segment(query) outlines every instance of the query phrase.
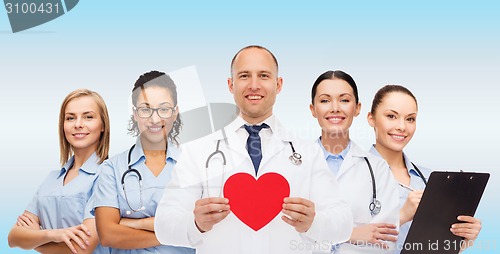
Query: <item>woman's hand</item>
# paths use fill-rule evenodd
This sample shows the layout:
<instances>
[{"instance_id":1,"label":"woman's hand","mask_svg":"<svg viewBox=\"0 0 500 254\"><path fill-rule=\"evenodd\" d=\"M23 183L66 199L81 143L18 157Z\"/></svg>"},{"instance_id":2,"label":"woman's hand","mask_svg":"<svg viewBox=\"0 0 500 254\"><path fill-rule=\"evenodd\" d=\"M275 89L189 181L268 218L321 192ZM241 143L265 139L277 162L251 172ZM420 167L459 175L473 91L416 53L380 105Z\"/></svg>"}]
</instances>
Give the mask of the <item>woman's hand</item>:
<instances>
[{"instance_id":1,"label":"woman's hand","mask_svg":"<svg viewBox=\"0 0 500 254\"><path fill-rule=\"evenodd\" d=\"M461 251L467 248L472 246L478 235L482 227L480 220L470 216L461 215L456 218L461 222L452 225L450 230L454 235L465 238L461 245Z\"/></svg>"},{"instance_id":2,"label":"woman's hand","mask_svg":"<svg viewBox=\"0 0 500 254\"><path fill-rule=\"evenodd\" d=\"M26 213L24 213L18 217L16 224L18 226L27 227L36 230L40 230L40 226L37 220L30 215L32 214L24 212Z\"/></svg>"},{"instance_id":3,"label":"woman's hand","mask_svg":"<svg viewBox=\"0 0 500 254\"><path fill-rule=\"evenodd\" d=\"M406 201L402 208L400 210L400 225L404 225L403 224L412 220L414 216L421 199L423 194L423 190L416 190L410 192Z\"/></svg>"},{"instance_id":4,"label":"woman's hand","mask_svg":"<svg viewBox=\"0 0 500 254\"><path fill-rule=\"evenodd\" d=\"M48 230L47 232L51 241L57 243L64 242L69 248L73 253L77 253L77 251L74 247L71 241L73 241L80 246L80 248L84 249L90 244L89 240L90 232L86 226L82 224L76 226L68 228L60 229Z\"/></svg>"},{"instance_id":5,"label":"woman's hand","mask_svg":"<svg viewBox=\"0 0 500 254\"><path fill-rule=\"evenodd\" d=\"M349 240L350 243L358 245L367 245L378 246L384 249L388 249L390 247L384 241L396 242L397 240L398 231L396 229L396 225L385 223L375 223L371 224L366 224L358 227L354 227L353 231Z\"/></svg>"}]
</instances>

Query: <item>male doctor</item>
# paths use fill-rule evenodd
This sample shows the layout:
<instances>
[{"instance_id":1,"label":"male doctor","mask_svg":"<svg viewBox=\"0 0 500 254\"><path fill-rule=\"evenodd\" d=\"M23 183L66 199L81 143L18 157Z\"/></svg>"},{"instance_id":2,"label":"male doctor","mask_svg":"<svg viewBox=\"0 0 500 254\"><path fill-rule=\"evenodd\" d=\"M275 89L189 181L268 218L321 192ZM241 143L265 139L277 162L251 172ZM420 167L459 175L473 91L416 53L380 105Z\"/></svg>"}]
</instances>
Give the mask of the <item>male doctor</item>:
<instances>
[{"instance_id":1,"label":"male doctor","mask_svg":"<svg viewBox=\"0 0 500 254\"><path fill-rule=\"evenodd\" d=\"M264 47L252 45L241 49L234 57L231 63L231 76L228 80L228 87L240 111L239 116L221 131L188 143L182 147L182 153L174 169L172 179L166 188L157 210L154 226L157 238L162 244L178 246L195 247L198 254L211 253L273 253L310 253L317 250L328 250L334 244L349 240L353 225L350 208L340 197L335 178L328 168L317 145L313 143L306 143L295 138L281 125L273 114L273 107L277 95L282 89L283 80L278 75L278 64L274 55ZM229 196L225 188L229 178L240 176L251 176L251 182L258 181L265 174L284 178L289 187L289 195L278 201L278 211L270 219L262 221L261 217L243 212L235 206L250 199L239 200L223 198ZM249 211L256 207L263 206L259 201L274 195L280 188L276 185L265 191L265 195L251 198L253 203L247 206ZM248 190L249 181L232 181L233 191L235 185ZM293 152L297 152L301 157L300 163L290 158ZM216 155L209 159L210 154L219 151ZM259 222L261 226L255 227L255 221Z\"/></svg>"}]
</instances>

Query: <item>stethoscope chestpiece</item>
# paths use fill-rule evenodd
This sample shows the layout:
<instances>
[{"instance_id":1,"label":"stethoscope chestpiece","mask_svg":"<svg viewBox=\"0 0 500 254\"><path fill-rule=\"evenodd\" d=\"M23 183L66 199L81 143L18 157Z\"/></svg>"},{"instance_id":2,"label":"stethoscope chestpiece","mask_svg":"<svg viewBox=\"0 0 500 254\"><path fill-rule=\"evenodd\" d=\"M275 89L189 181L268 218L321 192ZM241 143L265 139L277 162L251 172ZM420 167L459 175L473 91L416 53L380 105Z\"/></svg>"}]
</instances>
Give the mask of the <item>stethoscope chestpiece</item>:
<instances>
[{"instance_id":1,"label":"stethoscope chestpiece","mask_svg":"<svg viewBox=\"0 0 500 254\"><path fill-rule=\"evenodd\" d=\"M372 199L374 200L370 203L369 208L371 212L372 215L376 215L380 213L381 209L381 203L379 200L375 199Z\"/></svg>"},{"instance_id":2,"label":"stethoscope chestpiece","mask_svg":"<svg viewBox=\"0 0 500 254\"><path fill-rule=\"evenodd\" d=\"M302 156L298 153L296 152L292 152L294 153L290 156L289 155L289 160L290 160L292 164L296 165L300 165L302 162L302 158L301 160Z\"/></svg>"}]
</instances>

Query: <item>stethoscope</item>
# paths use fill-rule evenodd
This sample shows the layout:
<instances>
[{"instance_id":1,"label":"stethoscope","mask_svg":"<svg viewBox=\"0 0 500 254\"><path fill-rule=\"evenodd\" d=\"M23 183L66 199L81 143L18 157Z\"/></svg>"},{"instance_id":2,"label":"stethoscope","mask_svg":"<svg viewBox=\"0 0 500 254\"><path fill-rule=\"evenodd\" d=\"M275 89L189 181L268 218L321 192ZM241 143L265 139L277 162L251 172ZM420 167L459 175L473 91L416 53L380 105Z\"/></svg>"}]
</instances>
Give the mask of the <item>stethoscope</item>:
<instances>
[{"instance_id":1,"label":"stethoscope","mask_svg":"<svg viewBox=\"0 0 500 254\"><path fill-rule=\"evenodd\" d=\"M125 198L126 202L130 209L126 211L126 214L129 215L133 213L145 210L145 208L143 204L143 191L142 176L138 170L131 167L130 164L131 158L131 154L134 148L135 148L135 144L129 149L128 158L128 170L125 171L122 175L121 181L123 192L124 190ZM138 179L139 185L140 190L139 188L140 199L139 208L136 209L132 207L128 200L126 188L125 183L125 181L126 175L134 172Z\"/></svg>"},{"instance_id":2,"label":"stethoscope","mask_svg":"<svg viewBox=\"0 0 500 254\"><path fill-rule=\"evenodd\" d=\"M372 200L369 205L369 209L372 215L373 216L379 214L381 210L382 206L381 202L377 199L376 194L376 186L375 179L374 175L373 170L369 161L367 157L364 157L369 169L372 182Z\"/></svg>"},{"instance_id":3,"label":"stethoscope","mask_svg":"<svg viewBox=\"0 0 500 254\"><path fill-rule=\"evenodd\" d=\"M374 216L380 213L382 206L381 202L377 199L376 194L376 185L373 170L369 161L367 157L364 157L369 169L372 181L372 200L369 205L369 209L372 215L373 216ZM423 181L426 186L427 182L425 178L422 173L415 164L411 163L414 168L417 172L419 176Z\"/></svg>"},{"instance_id":4,"label":"stethoscope","mask_svg":"<svg viewBox=\"0 0 500 254\"><path fill-rule=\"evenodd\" d=\"M418 176L421 178L424 183L424 185L427 185L427 181L425 177L424 177L422 173L418 168L416 165L411 162L412 165L417 172Z\"/></svg>"},{"instance_id":5,"label":"stethoscope","mask_svg":"<svg viewBox=\"0 0 500 254\"><path fill-rule=\"evenodd\" d=\"M220 138L217 142L215 151L213 152L207 157L205 165L205 172L206 182L205 181L206 186L207 194L210 198L209 189L208 178L208 173L210 165L211 160L217 155L221 155L220 156L222 160L222 165L223 167L221 179L221 185L219 186L223 186L223 183L226 171L226 166L227 162L225 154L221 149L220 151L220 143L221 139ZM291 148L292 152L292 153L289 157L290 162L294 165L298 165L302 164L302 157L300 153L296 152L292 142L290 141L288 142ZM225 132L223 128L222 130L223 139L225 142L227 147L227 137ZM219 193L219 197L220 197L222 193L222 189L221 187L221 192Z\"/></svg>"}]
</instances>

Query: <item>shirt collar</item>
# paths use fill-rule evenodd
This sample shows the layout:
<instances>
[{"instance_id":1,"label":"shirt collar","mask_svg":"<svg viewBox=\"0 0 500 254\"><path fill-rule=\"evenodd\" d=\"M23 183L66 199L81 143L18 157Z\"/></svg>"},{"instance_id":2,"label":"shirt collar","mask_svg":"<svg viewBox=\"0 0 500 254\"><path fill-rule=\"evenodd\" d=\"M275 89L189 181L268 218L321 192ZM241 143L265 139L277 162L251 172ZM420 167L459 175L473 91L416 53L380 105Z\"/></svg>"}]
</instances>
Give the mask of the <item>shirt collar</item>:
<instances>
[{"instance_id":1,"label":"shirt collar","mask_svg":"<svg viewBox=\"0 0 500 254\"><path fill-rule=\"evenodd\" d=\"M88 174L94 174L96 173L99 166L99 158L95 152L85 161L85 163L81 166L80 170L87 173ZM74 162L74 154L65 164L61 169L61 171L58 177L58 178L66 174L69 169L73 166Z\"/></svg>"},{"instance_id":2,"label":"shirt collar","mask_svg":"<svg viewBox=\"0 0 500 254\"><path fill-rule=\"evenodd\" d=\"M144 152L142 146L140 139L140 137L137 137L136 141L135 146L131 154L130 163L127 165L131 166L135 164L143 158L145 158ZM176 162L180 155L181 150L174 144L170 141L168 141L168 147L167 151L166 160L171 159Z\"/></svg>"},{"instance_id":3,"label":"shirt collar","mask_svg":"<svg viewBox=\"0 0 500 254\"><path fill-rule=\"evenodd\" d=\"M176 163L179 157L181 152L180 148L171 142L169 140L168 145L167 154L166 159L172 159Z\"/></svg>"},{"instance_id":4,"label":"shirt collar","mask_svg":"<svg viewBox=\"0 0 500 254\"><path fill-rule=\"evenodd\" d=\"M238 129L243 128L244 125L253 125L248 123L240 116L239 116L229 125L231 131L235 131L235 133ZM263 121L256 124L254 125L261 125L262 123L266 123L269 127L269 128L273 134L274 133L277 127L277 123L276 118L274 115L272 115Z\"/></svg>"},{"instance_id":5,"label":"shirt collar","mask_svg":"<svg viewBox=\"0 0 500 254\"><path fill-rule=\"evenodd\" d=\"M378 156L378 157L382 158L382 157L378 151L376 150L375 145L374 143L370 148L369 152L374 155Z\"/></svg>"},{"instance_id":6,"label":"shirt collar","mask_svg":"<svg viewBox=\"0 0 500 254\"><path fill-rule=\"evenodd\" d=\"M421 177L413 165L411 161L407 155L403 152L403 156L404 162L409 174L412 175L412 174L416 176Z\"/></svg>"},{"instance_id":7,"label":"shirt collar","mask_svg":"<svg viewBox=\"0 0 500 254\"><path fill-rule=\"evenodd\" d=\"M416 170L408 156L403 152L403 156L404 162L409 174L421 177ZM370 153L382 158L382 157L375 147L375 144L373 144L370 149Z\"/></svg>"},{"instance_id":8,"label":"shirt collar","mask_svg":"<svg viewBox=\"0 0 500 254\"><path fill-rule=\"evenodd\" d=\"M128 162L128 166L131 166L137 163L141 158L145 157L144 154L141 142L140 137L139 135L136 139L136 141L135 146L134 146L132 151L130 151L131 148L132 150L132 147L129 149L127 156L130 154L130 161ZM128 161L128 156L127 159Z\"/></svg>"},{"instance_id":9,"label":"shirt collar","mask_svg":"<svg viewBox=\"0 0 500 254\"><path fill-rule=\"evenodd\" d=\"M348 144L345 149L341 151L342 152L338 154L334 154L326 150L321 141L321 136L317 139L317 143L321 146L320 147L323 152L325 159L326 159L330 156L335 158L336 157L340 157L342 160L345 159L345 158L347 154L350 149L351 145L351 140L349 140Z\"/></svg>"}]
</instances>

